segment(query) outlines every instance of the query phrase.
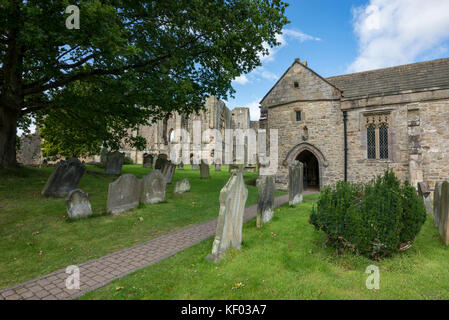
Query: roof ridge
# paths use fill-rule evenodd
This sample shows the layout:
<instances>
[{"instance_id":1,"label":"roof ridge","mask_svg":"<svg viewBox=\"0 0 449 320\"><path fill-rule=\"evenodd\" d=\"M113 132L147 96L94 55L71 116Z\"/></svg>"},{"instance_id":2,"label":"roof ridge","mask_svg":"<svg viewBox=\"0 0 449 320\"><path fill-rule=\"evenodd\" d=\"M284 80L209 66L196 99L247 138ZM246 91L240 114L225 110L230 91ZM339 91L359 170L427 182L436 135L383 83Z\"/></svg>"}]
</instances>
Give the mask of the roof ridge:
<instances>
[{"instance_id":1,"label":"roof ridge","mask_svg":"<svg viewBox=\"0 0 449 320\"><path fill-rule=\"evenodd\" d=\"M423 61L395 66L377 69L358 72L339 75L329 77L325 78L327 80L341 77L357 75L373 73L385 70L399 69L401 68L423 64L428 64L440 61L449 61L449 58L438 58L440 59L436 59L427 61Z\"/></svg>"}]
</instances>

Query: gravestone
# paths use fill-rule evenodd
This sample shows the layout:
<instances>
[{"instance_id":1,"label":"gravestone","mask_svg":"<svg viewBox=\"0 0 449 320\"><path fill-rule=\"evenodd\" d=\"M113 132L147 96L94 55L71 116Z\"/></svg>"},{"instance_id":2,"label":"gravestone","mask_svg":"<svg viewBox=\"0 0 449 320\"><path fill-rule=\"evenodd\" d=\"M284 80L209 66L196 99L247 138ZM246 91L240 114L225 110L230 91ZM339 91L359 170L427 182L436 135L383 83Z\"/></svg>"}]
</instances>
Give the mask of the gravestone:
<instances>
[{"instance_id":1,"label":"gravestone","mask_svg":"<svg viewBox=\"0 0 449 320\"><path fill-rule=\"evenodd\" d=\"M300 161L296 161L289 166L289 181L288 185L289 197L289 205L294 205L298 203L302 202L303 182L303 165Z\"/></svg>"},{"instance_id":2,"label":"gravestone","mask_svg":"<svg viewBox=\"0 0 449 320\"><path fill-rule=\"evenodd\" d=\"M108 151L107 148L103 148L105 147L101 148L100 155L100 167L104 168L106 167Z\"/></svg>"},{"instance_id":3,"label":"gravestone","mask_svg":"<svg viewBox=\"0 0 449 320\"><path fill-rule=\"evenodd\" d=\"M72 219L77 219L85 217L92 215L92 211L90 201L87 193L80 189L71 190L66 199L66 205L68 217Z\"/></svg>"},{"instance_id":4,"label":"gravestone","mask_svg":"<svg viewBox=\"0 0 449 320\"><path fill-rule=\"evenodd\" d=\"M184 166L183 162L180 162L178 165L178 169L180 170L184 170Z\"/></svg>"},{"instance_id":5,"label":"gravestone","mask_svg":"<svg viewBox=\"0 0 449 320\"><path fill-rule=\"evenodd\" d=\"M78 184L86 170L85 166L76 158L70 158L64 161L64 160L59 162L56 168L50 176L47 181L42 191L42 195L46 197L65 197L71 191L77 188Z\"/></svg>"},{"instance_id":6,"label":"gravestone","mask_svg":"<svg viewBox=\"0 0 449 320\"><path fill-rule=\"evenodd\" d=\"M200 165L196 164L192 164L192 170L199 170L200 169Z\"/></svg>"},{"instance_id":7,"label":"gravestone","mask_svg":"<svg viewBox=\"0 0 449 320\"><path fill-rule=\"evenodd\" d=\"M165 178L165 180L167 184L171 184L172 180L174 174L176 169L176 165L175 165L169 161L167 162L166 162L162 170L163 171L161 171Z\"/></svg>"},{"instance_id":8,"label":"gravestone","mask_svg":"<svg viewBox=\"0 0 449 320\"><path fill-rule=\"evenodd\" d=\"M166 154L159 154L157 157L156 162L154 168L158 170L162 170L164 167L169 161Z\"/></svg>"},{"instance_id":9,"label":"gravestone","mask_svg":"<svg viewBox=\"0 0 449 320\"><path fill-rule=\"evenodd\" d=\"M215 169L214 167L215 171L221 171L221 165L219 164L215 164Z\"/></svg>"},{"instance_id":10,"label":"gravestone","mask_svg":"<svg viewBox=\"0 0 449 320\"><path fill-rule=\"evenodd\" d=\"M446 181L442 183L440 201L439 220L438 218L439 223L438 227L440 235L443 241L447 245L449 245L449 182Z\"/></svg>"},{"instance_id":11,"label":"gravestone","mask_svg":"<svg viewBox=\"0 0 449 320\"><path fill-rule=\"evenodd\" d=\"M109 184L107 204L107 212L114 214L120 213L131 209L139 205L139 201L141 188L141 180L137 179L133 174L124 174L117 179L113 182Z\"/></svg>"},{"instance_id":12,"label":"gravestone","mask_svg":"<svg viewBox=\"0 0 449 320\"><path fill-rule=\"evenodd\" d=\"M151 154L147 154L147 153L143 155L143 167L146 168L152 168L153 166L153 160L154 156Z\"/></svg>"},{"instance_id":13,"label":"gravestone","mask_svg":"<svg viewBox=\"0 0 449 320\"><path fill-rule=\"evenodd\" d=\"M162 174L160 170L152 170L151 172L142 178L142 186L141 190L140 201L145 204L152 204L161 202L165 201L166 183L164 175Z\"/></svg>"},{"instance_id":14,"label":"gravestone","mask_svg":"<svg viewBox=\"0 0 449 320\"><path fill-rule=\"evenodd\" d=\"M108 153L107 158L106 166L105 170L105 174L114 175L120 175L122 170L122 166L124 162L124 154L119 152L120 151L114 151L116 152L112 152Z\"/></svg>"},{"instance_id":15,"label":"gravestone","mask_svg":"<svg viewBox=\"0 0 449 320\"><path fill-rule=\"evenodd\" d=\"M185 178L177 182L175 186L174 193L179 194L181 194L190 190L191 187L188 179Z\"/></svg>"},{"instance_id":16,"label":"gravestone","mask_svg":"<svg viewBox=\"0 0 449 320\"><path fill-rule=\"evenodd\" d=\"M439 228L438 227L439 223L439 216L441 197L441 191L442 183L438 182L435 185L434 194L433 211L434 223L435 227Z\"/></svg>"},{"instance_id":17,"label":"gravestone","mask_svg":"<svg viewBox=\"0 0 449 320\"><path fill-rule=\"evenodd\" d=\"M421 198L422 198L426 208L426 212L428 215L432 215L433 213L432 203L430 190L427 183L425 182L419 182L418 185L418 193Z\"/></svg>"},{"instance_id":18,"label":"gravestone","mask_svg":"<svg viewBox=\"0 0 449 320\"><path fill-rule=\"evenodd\" d=\"M243 166L236 170L232 171L232 175L227 183L220 192L220 208L216 231L216 235L213 244L212 251L213 252L206 257L207 260L215 262L223 258L227 250L231 247L238 249L242 248L241 247L243 218L245 206L248 194L248 190L246 189L243 177Z\"/></svg>"},{"instance_id":19,"label":"gravestone","mask_svg":"<svg viewBox=\"0 0 449 320\"><path fill-rule=\"evenodd\" d=\"M200 175L201 179L209 179L210 177L210 172L209 165L202 161L200 165Z\"/></svg>"},{"instance_id":20,"label":"gravestone","mask_svg":"<svg viewBox=\"0 0 449 320\"><path fill-rule=\"evenodd\" d=\"M271 220L274 214L274 195L275 187L274 180L272 176L261 176L257 181L258 192L257 213L257 227L261 228L263 224Z\"/></svg>"}]
</instances>

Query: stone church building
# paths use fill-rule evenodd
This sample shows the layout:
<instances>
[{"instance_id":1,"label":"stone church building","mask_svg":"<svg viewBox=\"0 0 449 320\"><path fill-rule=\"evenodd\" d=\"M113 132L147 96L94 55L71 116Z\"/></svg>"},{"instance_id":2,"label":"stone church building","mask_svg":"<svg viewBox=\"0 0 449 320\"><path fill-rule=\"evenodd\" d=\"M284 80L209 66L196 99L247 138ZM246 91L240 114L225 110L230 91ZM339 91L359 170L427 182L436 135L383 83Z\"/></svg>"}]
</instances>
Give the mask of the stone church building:
<instances>
[{"instance_id":1,"label":"stone church building","mask_svg":"<svg viewBox=\"0 0 449 320\"><path fill-rule=\"evenodd\" d=\"M261 116L259 124L262 129L278 129L279 145L279 167L276 176L276 184L278 188L285 189L288 181L288 165L298 159L305 164L304 181L310 188L321 188L341 180L356 182L369 180L388 169L392 169L401 180L408 180L416 186L417 182L427 181L432 190L436 181L449 180L449 59L442 59L364 72L324 78L308 67L306 62L296 60L261 101Z\"/></svg>"}]
</instances>

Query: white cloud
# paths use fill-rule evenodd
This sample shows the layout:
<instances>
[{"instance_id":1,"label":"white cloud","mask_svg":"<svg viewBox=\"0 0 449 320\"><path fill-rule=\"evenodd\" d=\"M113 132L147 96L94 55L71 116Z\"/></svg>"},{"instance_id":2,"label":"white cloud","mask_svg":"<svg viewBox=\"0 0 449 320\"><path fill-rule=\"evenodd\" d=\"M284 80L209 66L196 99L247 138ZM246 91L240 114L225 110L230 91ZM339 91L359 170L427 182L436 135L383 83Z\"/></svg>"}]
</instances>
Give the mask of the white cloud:
<instances>
[{"instance_id":1,"label":"white cloud","mask_svg":"<svg viewBox=\"0 0 449 320\"><path fill-rule=\"evenodd\" d=\"M281 34L276 34L276 39L280 44L278 47L270 48L268 44L264 43L263 47L269 51L268 55L262 56L260 53L261 62L266 62L273 61L276 53L289 43L287 42L292 39L300 42L309 41L321 41L321 39L304 33L300 31L289 29L283 29Z\"/></svg>"},{"instance_id":2,"label":"white cloud","mask_svg":"<svg viewBox=\"0 0 449 320\"><path fill-rule=\"evenodd\" d=\"M426 57L431 59L447 52L447 48L441 43L449 39L449 0L443 0L370 0L368 5L353 9L354 29L359 41L359 55L349 67L347 72L355 72L386 67L414 62L418 58Z\"/></svg>"},{"instance_id":3,"label":"white cloud","mask_svg":"<svg viewBox=\"0 0 449 320\"><path fill-rule=\"evenodd\" d=\"M246 75L240 75L240 76L234 79L234 82L238 84L243 85L249 82L249 81Z\"/></svg>"},{"instance_id":4,"label":"white cloud","mask_svg":"<svg viewBox=\"0 0 449 320\"><path fill-rule=\"evenodd\" d=\"M249 108L250 114L250 120L253 121L258 121L260 117L260 110L259 105L260 107L259 101L262 99L257 99L259 100L255 100L243 106L243 107L248 108Z\"/></svg>"}]
</instances>

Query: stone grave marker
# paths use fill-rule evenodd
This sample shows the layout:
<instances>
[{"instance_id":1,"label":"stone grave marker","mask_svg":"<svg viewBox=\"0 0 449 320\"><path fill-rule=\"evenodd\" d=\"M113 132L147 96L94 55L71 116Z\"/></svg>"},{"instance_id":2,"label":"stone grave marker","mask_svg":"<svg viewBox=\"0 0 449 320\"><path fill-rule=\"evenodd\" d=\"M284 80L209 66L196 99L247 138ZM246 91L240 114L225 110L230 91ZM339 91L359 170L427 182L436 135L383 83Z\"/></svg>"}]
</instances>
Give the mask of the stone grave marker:
<instances>
[{"instance_id":1,"label":"stone grave marker","mask_svg":"<svg viewBox=\"0 0 449 320\"><path fill-rule=\"evenodd\" d=\"M145 204L153 204L165 201L166 187L166 183L164 175L158 170L152 170L151 172L142 178L142 186L141 190L140 201Z\"/></svg>"},{"instance_id":2,"label":"stone grave marker","mask_svg":"<svg viewBox=\"0 0 449 320\"><path fill-rule=\"evenodd\" d=\"M166 154L159 154L157 157L156 162L154 168L158 170L162 170L164 167L169 161Z\"/></svg>"},{"instance_id":3,"label":"stone grave marker","mask_svg":"<svg viewBox=\"0 0 449 320\"><path fill-rule=\"evenodd\" d=\"M238 249L241 249L243 216L248 193L243 178L243 167L241 167L237 170L234 170L229 180L220 193L220 209L217 224L216 235L213 244L212 251L213 252L206 257L207 260L215 262L223 258L227 250L231 247Z\"/></svg>"},{"instance_id":4,"label":"stone grave marker","mask_svg":"<svg viewBox=\"0 0 449 320\"><path fill-rule=\"evenodd\" d=\"M430 190L428 186L427 182L419 182L418 185L418 193L421 198L422 198L426 208L426 212L428 215L432 215L433 213L432 203Z\"/></svg>"},{"instance_id":5,"label":"stone grave marker","mask_svg":"<svg viewBox=\"0 0 449 320\"><path fill-rule=\"evenodd\" d=\"M117 179L113 182L109 184L107 204L107 212L114 214L120 213L131 209L139 205L140 194L141 188L141 180L136 178L133 174L124 174Z\"/></svg>"},{"instance_id":6,"label":"stone grave marker","mask_svg":"<svg viewBox=\"0 0 449 320\"><path fill-rule=\"evenodd\" d=\"M120 151L114 151L116 152L112 152L108 153L107 158L106 166L105 170L105 174L114 175L120 175L122 170L122 166L124 162L124 154L119 152Z\"/></svg>"},{"instance_id":7,"label":"stone grave marker","mask_svg":"<svg viewBox=\"0 0 449 320\"><path fill-rule=\"evenodd\" d=\"M71 191L77 188L78 184L86 170L85 166L76 158L69 158L68 160L64 160L59 162L56 168L50 176L47 181L41 193L46 197L65 197Z\"/></svg>"},{"instance_id":8,"label":"stone grave marker","mask_svg":"<svg viewBox=\"0 0 449 320\"><path fill-rule=\"evenodd\" d=\"M175 186L174 193L179 194L181 194L185 192L190 191L190 187L191 188L189 180L186 178L177 182Z\"/></svg>"},{"instance_id":9,"label":"stone grave marker","mask_svg":"<svg viewBox=\"0 0 449 320\"><path fill-rule=\"evenodd\" d=\"M275 187L274 180L272 176L261 176L257 181L258 192L257 213L257 227L261 228L263 224L271 220L274 214L274 195Z\"/></svg>"},{"instance_id":10,"label":"stone grave marker","mask_svg":"<svg viewBox=\"0 0 449 320\"><path fill-rule=\"evenodd\" d=\"M151 154L147 154L147 153L143 155L143 167L148 168L152 168L153 166L153 159L155 157Z\"/></svg>"},{"instance_id":11,"label":"stone grave marker","mask_svg":"<svg viewBox=\"0 0 449 320\"><path fill-rule=\"evenodd\" d=\"M202 161L200 165L200 175L201 179L209 179L210 177L210 170L209 165Z\"/></svg>"},{"instance_id":12,"label":"stone grave marker","mask_svg":"<svg viewBox=\"0 0 449 320\"><path fill-rule=\"evenodd\" d=\"M289 205L294 205L298 203L302 202L303 196L302 198L303 186L303 165L300 161L296 161L289 166L289 181L288 185L289 197Z\"/></svg>"},{"instance_id":13,"label":"stone grave marker","mask_svg":"<svg viewBox=\"0 0 449 320\"><path fill-rule=\"evenodd\" d=\"M440 205L439 216L439 220L438 218L439 223L438 227L440 235L443 241L446 245L449 245L449 182L445 181L442 185L441 190Z\"/></svg>"},{"instance_id":14,"label":"stone grave marker","mask_svg":"<svg viewBox=\"0 0 449 320\"><path fill-rule=\"evenodd\" d=\"M161 171L165 178L165 180L167 184L171 184L172 180L173 177L176 169L176 165L175 165L169 161L167 162L166 162L162 170L163 171Z\"/></svg>"},{"instance_id":15,"label":"stone grave marker","mask_svg":"<svg viewBox=\"0 0 449 320\"><path fill-rule=\"evenodd\" d=\"M442 184L441 182L437 182L435 185L434 193L433 210L434 224L438 229L439 221L439 216L441 197L441 190Z\"/></svg>"},{"instance_id":16,"label":"stone grave marker","mask_svg":"<svg viewBox=\"0 0 449 320\"><path fill-rule=\"evenodd\" d=\"M92 215L92 211L90 201L87 193L80 189L73 189L68 195L66 199L66 204L68 217L72 219L77 219L86 217Z\"/></svg>"}]
</instances>

